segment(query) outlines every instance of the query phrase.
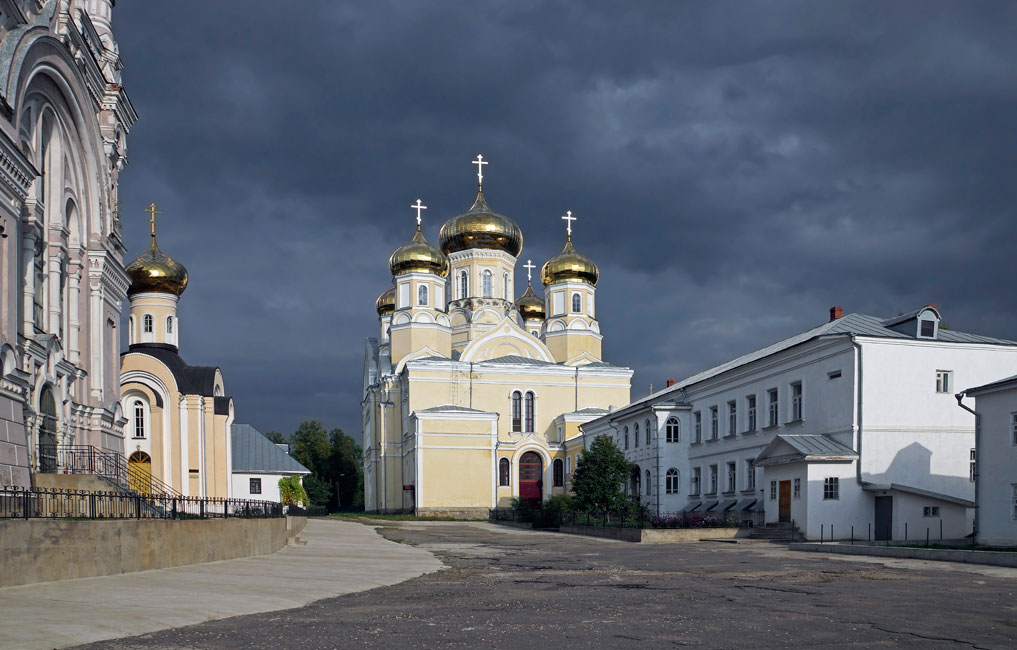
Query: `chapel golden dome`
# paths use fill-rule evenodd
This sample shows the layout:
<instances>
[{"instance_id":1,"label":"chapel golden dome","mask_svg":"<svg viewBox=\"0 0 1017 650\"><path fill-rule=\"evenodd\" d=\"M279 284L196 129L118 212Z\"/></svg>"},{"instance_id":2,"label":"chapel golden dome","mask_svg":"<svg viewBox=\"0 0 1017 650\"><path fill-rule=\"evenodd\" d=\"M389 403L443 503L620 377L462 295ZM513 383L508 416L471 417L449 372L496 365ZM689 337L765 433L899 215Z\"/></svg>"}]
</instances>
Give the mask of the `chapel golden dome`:
<instances>
[{"instance_id":1,"label":"chapel golden dome","mask_svg":"<svg viewBox=\"0 0 1017 650\"><path fill-rule=\"evenodd\" d=\"M395 291L394 287L390 287L379 296L376 302L376 311L380 317L393 313L395 308Z\"/></svg>"},{"instance_id":2,"label":"chapel golden dome","mask_svg":"<svg viewBox=\"0 0 1017 650\"><path fill-rule=\"evenodd\" d=\"M389 263L392 276L415 272L431 273L442 277L448 276L449 264L446 255L426 241L418 224L416 233L410 242L400 247L390 256Z\"/></svg>"},{"instance_id":3,"label":"chapel golden dome","mask_svg":"<svg viewBox=\"0 0 1017 650\"><path fill-rule=\"evenodd\" d=\"M528 284L527 289L521 297L515 301L514 305L524 320L542 320L546 319L546 312L544 300L535 295L532 289L532 284Z\"/></svg>"},{"instance_id":4,"label":"chapel golden dome","mask_svg":"<svg viewBox=\"0 0 1017 650\"><path fill-rule=\"evenodd\" d=\"M169 293L179 297L185 290L188 282L188 273L185 267L161 251L157 246L155 217L159 212L153 202L147 210L151 215L151 239L149 249L143 253L125 269L132 282L128 290L128 296L139 293L150 292Z\"/></svg>"},{"instance_id":5,"label":"chapel golden dome","mask_svg":"<svg viewBox=\"0 0 1017 650\"><path fill-rule=\"evenodd\" d=\"M559 254L551 258L543 267L541 273L542 281L545 286L561 282L572 281L581 281L595 286L599 277L599 271L597 265L588 257L576 251L569 236L563 249Z\"/></svg>"},{"instance_id":6,"label":"chapel golden dome","mask_svg":"<svg viewBox=\"0 0 1017 650\"><path fill-rule=\"evenodd\" d=\"M521 229L511 218L491 211L481 188L474 202L468 211L449 220L441 227L439 235L439 245L445 254L476 248L504 251L517 258L523 248L523 237Z\"/></svg>"}]
</instances>

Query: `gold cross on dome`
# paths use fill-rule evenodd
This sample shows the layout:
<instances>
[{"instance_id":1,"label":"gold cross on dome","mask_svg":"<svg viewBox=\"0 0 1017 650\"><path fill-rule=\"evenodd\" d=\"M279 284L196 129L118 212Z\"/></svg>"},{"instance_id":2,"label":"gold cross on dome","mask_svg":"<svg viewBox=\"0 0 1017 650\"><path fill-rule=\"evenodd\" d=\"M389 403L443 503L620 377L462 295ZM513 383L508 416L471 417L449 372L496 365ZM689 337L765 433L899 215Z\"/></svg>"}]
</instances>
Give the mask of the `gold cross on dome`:
<instances>
[{"instance_id":1,"label":"gold cross on dome","mask_svg":"<svg viewBox=\"0 0 1017 650\"><path fill-rule=\"evenodd\" d=\"M522 266L527 269L528 278L528 282L532 282L532 270L537 267L532 264L532 260L528 259L526 264Z\"/></svg>"},{"instance_id":2,"label":"gold cross on dome","mask_svg":"<svg viewBox=\"0 0 1017 650\"><path fill-rule=\"evenodd\" d=\"M415 204L411 204L411 209L415 209L417 213L416 218L417 224L419 229L421 222L421 211L427 209L427 206L423 205L421 199L418 198Z\"/></svg>"},{"instance_id":3,"label":"gold cross on dome","mask_svg":"<svg viewBox=\"0 0 1017 650\"><path fill-rule=\"evenodd\" d=\"M483 178L482 169L483 165L490 164L486 161L484 161L482 155L478 153L477 159L471 163L478 166L478 186L482 188L482 184Z\"/></svg>"},{"instance_id":4,"label":"gold cross on dome","mask_svg":"<svg viewBox=\"0 0 1017 650\"><path fill-rule=\"evenodd\" d=\"M577 218L572 216L572 212L570 210L566 212L566 215L562 216L561 219L567 221L567 234L569 239L571 239L572 229L572 222L577 220Z\"/></svg>"},{"instance_id":5,"label":"gold cross on dome","mask_svg":"<svg viewBox=\"0 0 1017 650\"><path fill-rule=\"evenodd\" d=\"M158 211L154 202L144 211L150 214L151 231L151 235L154 239L156 235L156 216L162 214L161 211Z\"/></svg>"}]
</instances>

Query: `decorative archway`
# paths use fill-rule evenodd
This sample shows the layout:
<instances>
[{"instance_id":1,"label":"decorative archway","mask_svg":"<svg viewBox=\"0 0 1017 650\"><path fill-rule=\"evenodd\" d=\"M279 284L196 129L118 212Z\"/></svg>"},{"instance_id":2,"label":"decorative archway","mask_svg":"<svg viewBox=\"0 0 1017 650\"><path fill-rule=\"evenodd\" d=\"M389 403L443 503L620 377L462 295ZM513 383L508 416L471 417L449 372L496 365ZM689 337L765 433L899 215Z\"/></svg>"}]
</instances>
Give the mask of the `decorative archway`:
<instances>
[{"instance_id":1,"label":"decorative archway","mask_svg":"<svg viewBox=\"0 0 1017 650\"><path fill-rule=\"evenodd\" d=\"M542 500L542 486L543 462L541 456L533 451L528 451L521 456L518 464L519 480L519 498L527 500L530 504L535 506L540 504Z\"/></svg>"},{"instance_id":2,"label":"decorative archway","mask_svg":"<svg viewBox=\"0 0 1017 650\"><path fill-rule=\"evenodd\" d=\"M141 494L151 494L152 488L151 458L149 454L141 451L135 451L128 459L128 478L129 488Z\"/></svg>"},{"instance_id":3,"label":"decorative archway","mask_svg":"<svg viewBox=\"0 0 1017 650\"><path fill-rule=\"evenodd\" d=\"M42 388L40 395L38 438L39 450L39 471L43 473L53 473L57 471L57 416L56 403L51 386L47 385Z\"/></svg>"}]
</instances>

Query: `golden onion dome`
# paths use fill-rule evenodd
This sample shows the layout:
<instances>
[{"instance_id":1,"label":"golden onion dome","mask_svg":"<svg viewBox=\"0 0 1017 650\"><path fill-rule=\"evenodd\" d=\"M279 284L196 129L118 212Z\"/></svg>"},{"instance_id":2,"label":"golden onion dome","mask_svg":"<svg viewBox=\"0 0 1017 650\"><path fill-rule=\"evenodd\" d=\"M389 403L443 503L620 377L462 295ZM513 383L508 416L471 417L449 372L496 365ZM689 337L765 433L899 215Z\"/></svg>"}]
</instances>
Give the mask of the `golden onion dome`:
<instances>
[{"instance_id":1,"label":"golden onion dome","mask_svg":"<svg viewBox=\"0 0 1017 650\"><path fill-rule=\"evenodd\" d=\"M395 308L395 290L393 286L382 293L378 298L376 302L376 310L380 318L381 317L393 313Z\"/></svg>"},{"instance_id":2,"label":"golden onion dome","mask_svg":"<svg viewBox=\"0 0 1017 650\"><path fill-rule=\"evenodd\" d=\"M417 230L411 242L398 248L391 256L389 260L390 269L393 276L414 272L430 273L444 277L449 273L449 265L446 255L426 241L418 224Z\"/></svg>"},{"instance_id":3,"label":"golden onion dome","mask_svg":"<svg viewBox=\"0 0 1017 650\"><path fill-rule=\"evenodd\" d=\"M517 258L523 248L523 235L518 225L509 217L493 212L488 205L482 191L480 189L474 203L468 211L449 220L440 228L439 245L445 254L471 249L488 249L504 251Z\"/></svg>"},{"instance_id":4,"label":"golden onion dome","mask_svg":"<svg viewBox=\"0 0 1017 650\"><path fill-rule=\"evenodd\" d=\"M558 255L551 258L543 267L541 273L542 281L545 286L560 282L573 281L581 281L595 286L599 277L599 271L597 265L589 258L576 251L569 237L563 249Z\"/></svg>"},{"instance_id":5,"label":"golden onion dome","mask_svg":"<svg viewBox=\"0 0 1017 650\"><path fill-rule=\"evenodd\" d=\"M527 289L521 297L515 301L514 305L524 320L544 320L546 317L546 312L544 300L535 295L532 289L532 284L528 284Z\"/></svg>"},{"instance_id":6,"label":"golden onion dome","mask_svg":"<svg viewBox=\"0 0 1017 650\"><path fill-rule=\"evenodd\" d=\"M162 252L157 245L155 235L153 231L150 248L133 261L125 270L132 281L128 291L129 296L139 293L150 292L168 293L180 296L186 288L188 281L188 273L185 267Z\"/></svg>"}]
</instances>

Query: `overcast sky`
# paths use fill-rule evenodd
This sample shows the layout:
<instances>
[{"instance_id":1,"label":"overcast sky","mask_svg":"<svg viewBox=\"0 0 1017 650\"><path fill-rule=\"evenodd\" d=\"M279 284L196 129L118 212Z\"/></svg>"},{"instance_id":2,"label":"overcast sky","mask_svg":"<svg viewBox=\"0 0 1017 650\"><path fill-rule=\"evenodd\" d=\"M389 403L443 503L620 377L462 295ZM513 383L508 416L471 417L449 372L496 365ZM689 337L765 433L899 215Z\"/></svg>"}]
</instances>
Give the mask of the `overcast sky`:
<instances>
[{"instance_id":1,"label":"overcast sky","mask_svg":"<svg viewBox=\"0 0 1017 650\"><path fill-rule=\"evenodd\" d=\"M575 245L599 263L598 306L606 361L634 368L632 397L826 321L829 307L888 317L934 302L952 329L1017 339L1014 254L1017 194L1017 3L615 2L303 2L136 0L118 3L114 15L128 93L141 117L128 139L129 164L119 183L129 262L147 245L147 204L155 200L162 211L159 245L189 268L190 284L180 303L182 356L191 364L221 366L240 421L288 433L310 417L359 437L364 338L378 335L374 300L391 282L386 258L414 232L413 200L423 198L425 235L434 243L442 221L468 209L474 197L476 153L486 157L485 192L493 209L516 219L525 233L523 258L540 265L563 245L562 213L576 214Z\"/></svg>"}]
</instances>

